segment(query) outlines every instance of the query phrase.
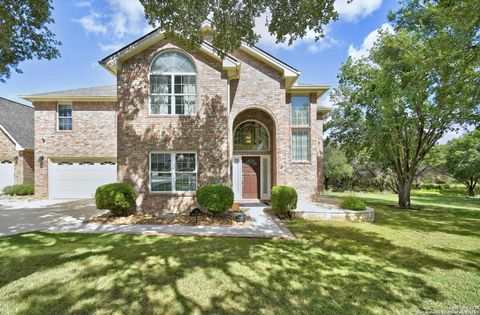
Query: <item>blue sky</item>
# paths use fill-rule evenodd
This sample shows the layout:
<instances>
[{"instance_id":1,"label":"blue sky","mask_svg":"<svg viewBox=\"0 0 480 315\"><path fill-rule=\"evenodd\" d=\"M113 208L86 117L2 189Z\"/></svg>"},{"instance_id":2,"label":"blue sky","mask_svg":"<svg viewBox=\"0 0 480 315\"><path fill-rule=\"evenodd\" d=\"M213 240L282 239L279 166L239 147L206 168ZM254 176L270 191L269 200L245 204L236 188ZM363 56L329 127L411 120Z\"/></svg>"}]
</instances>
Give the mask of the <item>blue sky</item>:
<instances>
[{"instance_id":1,"label":"blue sky","mask_svg":"<svg viewBox=\"0 0 480 315\"><path fill-rule=\"evenodd\" d=\"M62 43L60 48L62 56L58 59L50 61L29 60L21 64L22 74L15 74L4 84L0 82L0 96L23 102L18 95L100 85L115 84L115 78L98 64L99 60L126 44L136 39L151 30L144 18L143 9L138 0L75 0L69 1L53 0L55 24L51 25L51 29ZM346 0L338 0L336 5L340 14L339 20L328 25L326 29L326 38L316 43L312 34L290 46L275 44L263 26L264 16L257 20L257 32L263 36L259 46L303 72L299 81L309 83L336 86L338 69L348 56L362 54L373 43L377 29L385 25L388 11L396 8L396 1L386 0L356 0L351 4L346 4Z\"/></svg>"}]
</instances>

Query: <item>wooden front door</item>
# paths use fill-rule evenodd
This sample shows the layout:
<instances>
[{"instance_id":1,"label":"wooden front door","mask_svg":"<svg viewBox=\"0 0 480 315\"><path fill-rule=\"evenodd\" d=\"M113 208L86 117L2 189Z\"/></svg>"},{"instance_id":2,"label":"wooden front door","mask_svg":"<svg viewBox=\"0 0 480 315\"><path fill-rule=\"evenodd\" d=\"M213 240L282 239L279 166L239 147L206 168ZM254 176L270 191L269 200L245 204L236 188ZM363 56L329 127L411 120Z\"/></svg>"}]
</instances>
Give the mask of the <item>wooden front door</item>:
<instances>
[{"instance_id":1,"label":"wooden front door","mask_svg":"<svg viewBox=\"0 0 480 315\"><path fill-rule=\"evenodd\" d=\"M242 199L260 199L260 157L242 157Z\"/></svg>"}]
</instances>

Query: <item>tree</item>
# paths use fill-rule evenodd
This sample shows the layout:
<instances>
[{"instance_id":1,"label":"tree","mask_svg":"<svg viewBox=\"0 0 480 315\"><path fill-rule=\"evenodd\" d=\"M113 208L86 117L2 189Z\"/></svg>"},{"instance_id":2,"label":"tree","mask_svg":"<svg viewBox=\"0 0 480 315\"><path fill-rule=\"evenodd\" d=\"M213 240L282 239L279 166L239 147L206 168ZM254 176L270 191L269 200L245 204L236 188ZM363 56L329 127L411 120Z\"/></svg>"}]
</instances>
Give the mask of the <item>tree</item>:
<instances>
[{"instance_id":1,"label":"tree","mask_svg":"<svg viewBox=\"0 0 480 315\"><path fill-rule=\"evenodd\" d=\"M0 82L5 82L11 75L12 70L21 73L21 69L18 66L20 62L34 58L51 60L60 56L60 52L56 46L60 45L59 41L55 40L54 35L49 29L47 25L54 22L51 16L52 7L49 0L29 0L25 1L5 0L0 0Z\"/></svg>"},{"instance_id":2,"label":"tree","mask_svg":"<svg viewBox=\"0 0 480 315\"><path fill-rule=\"evenodd\" d=\"M455 139L449 142L445 166L448 174L463 184L467 187L469 196L474 197L475 195L475 188L480 179L480 128L474 131L461 138Z\"/></svg>"},{"instance_id":3,"label":"tree","mask_svg":"<svg viewBox=\"0 0 480 315\"><path fill-rule=\"evenodd\" d=\"M404 208L411 208L410 195L413 180L422 172L422 161L438 140L447 132L469 123L479 122L480 77L478 70L480 66L478 39L479 29L479 18L474 16L474 23L468 22L459 23L458 19L471 17L479 5L479 1L416 1L408 2L395 14L391 14L391 20L395 25L395 33L381 32L380 37L368 56L355 60L349 58L342 67L339 77L339 87L333 91L334 100L338 107L334 114L336 125L332 128L331 137L349 151L358 152L367 148L375 159L392 171L395 175L399 207ZM417 22L419 27L415 28Z\"/></svg>"},{"instance_id":4,"label":"tree","mask_svg":"<svg viewBox=\"0 0 480 315\"><path fill-rule=\"evenodd\" d=\"M139 0L144 7L147 20L153 26L165 30L170 37L175 37L191 47L198 47L201 43L204 35L201 30L201 26L207 19L211 21L212 29L212 43L218 53L222 54L236 50L244 42L250 45L255 44L259 38L254 29L256 19L263 15L267 17L265 24L268 28L269 33L275 36L277 42L287 42L291 45L294 40L305 37L308 31L314 31L317 40L324 36L323 27L332 20L336 20L338 16L334 9L334 0L304 0L290 1L228 0L224 1L208 0L191 0L187 1L167 0Z\"/></svg>"},{"instance_id":5,"label":"tree","mask_svg":"<svg viewBox=\"0 0 480 315\"><path fill-rule=\"evenodd\" d=\"M349 163L343 151L337 146L329 142L327 142L324 148L324 169L325 189L328 190L330 181L341 182L347 178L352 175L353 169Z\"/></svg>"}]
</instances>

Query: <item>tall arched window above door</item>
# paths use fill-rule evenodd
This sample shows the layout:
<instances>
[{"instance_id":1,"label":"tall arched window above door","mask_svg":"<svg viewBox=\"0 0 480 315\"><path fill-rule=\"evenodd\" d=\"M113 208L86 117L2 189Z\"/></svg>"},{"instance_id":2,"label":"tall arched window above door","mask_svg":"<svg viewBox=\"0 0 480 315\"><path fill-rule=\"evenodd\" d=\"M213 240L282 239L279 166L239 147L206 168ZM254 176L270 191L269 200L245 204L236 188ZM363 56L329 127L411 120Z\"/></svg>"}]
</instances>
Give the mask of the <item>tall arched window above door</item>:
<instances>
[{"instance_id":1,"label":"tall arched window above door","mask_svg":"<svg viewBox=\"0 0 480 315\"><path fill-rule=\"evenodd\" d=\"M261 124L255 121L248 121L239 125L235 131L234 136L234 150L241 151L264 151L269 150L269 136L268 132L265 127Z\"/></svg>"},{"instance_id":2,"label":"tall arched window above door","mask_svg":"<svg viewBox=\"0 0 480 315\"><path fill-rule=\"evenodd\" d=\"M149 73L150 114L155 115L166 115L171 114L190 115L195 114L196 108L196 71L195 66L191 59L181 52L175 51L165 51L154 58L150 66Z\"/></svg>"}]
</instances>

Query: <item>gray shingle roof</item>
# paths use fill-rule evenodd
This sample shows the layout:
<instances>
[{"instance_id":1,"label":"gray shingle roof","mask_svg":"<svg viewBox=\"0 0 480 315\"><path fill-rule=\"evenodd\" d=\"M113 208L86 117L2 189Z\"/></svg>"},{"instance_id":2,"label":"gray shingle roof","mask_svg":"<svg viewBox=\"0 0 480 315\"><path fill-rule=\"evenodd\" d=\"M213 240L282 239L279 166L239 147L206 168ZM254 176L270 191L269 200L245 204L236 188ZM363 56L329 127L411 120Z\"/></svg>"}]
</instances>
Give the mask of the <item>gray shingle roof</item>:
<instances>
[{"instance_id":1,"label":"gray shingle roof","mask_svg":"<svg viewBox=\"0 0 480 315\"><path fill-rule=\"evenodd\" d=\"M117 89L116 85L106 85L104 86L99 86L84 88L73 89L60 91L56 91L36 94L21 96L26 98L29 97L31 98L36 97L91 97L106 96L110 96L117 97Z\"/></svg>"},{"instance_id":2,"label":"gray shingle roof","mask_svg":"<svg viewBox=\"0 0 480 315\"><path fill-rule=\"evenodd\" d=\"M34 108L30 106L19 103L0 97L0 124L24 149L34 149Z\"/></svg>"}]
</instances>

